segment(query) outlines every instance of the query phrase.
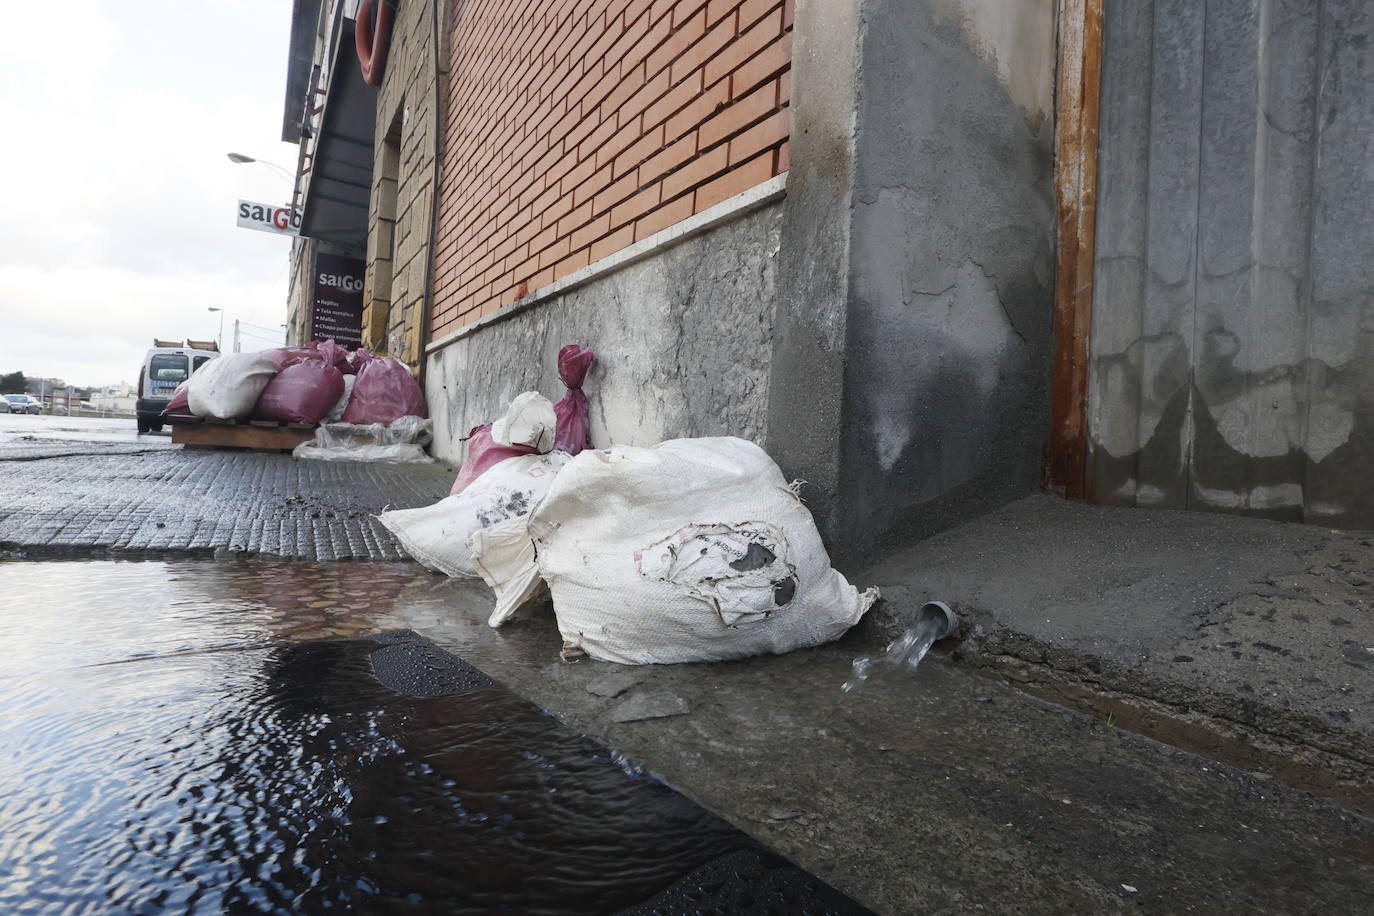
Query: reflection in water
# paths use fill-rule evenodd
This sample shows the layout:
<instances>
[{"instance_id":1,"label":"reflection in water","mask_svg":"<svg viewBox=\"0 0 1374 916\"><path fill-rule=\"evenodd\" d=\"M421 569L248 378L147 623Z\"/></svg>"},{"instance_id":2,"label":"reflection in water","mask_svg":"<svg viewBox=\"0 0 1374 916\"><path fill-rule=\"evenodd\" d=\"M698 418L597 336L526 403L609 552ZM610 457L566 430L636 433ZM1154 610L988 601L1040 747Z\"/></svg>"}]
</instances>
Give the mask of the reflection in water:
<instances>
[{"instance_id":1,"label":"reflection in water","mask_svg":"<svg viewBox=\"0 0 1374 916\"><path fill-rule=\"evenodd\" d=\"M662 785L627 775L608 753L509 692L491 688L438 698L394 693L371 675L372 641L282 642L274 636L329 628L332 604L349 594L385 613L386 603L415 575L408 567L365 567L369 575L353 579L347 568L265 563L0 563L0 591L27 596L0 618L0 698L0 912L315 912L329 910L431 912L602 913L640 902L704 861L753 845L742 835ZM309 594L331 606L299 606Z\"/></svg>"}]
</instances>

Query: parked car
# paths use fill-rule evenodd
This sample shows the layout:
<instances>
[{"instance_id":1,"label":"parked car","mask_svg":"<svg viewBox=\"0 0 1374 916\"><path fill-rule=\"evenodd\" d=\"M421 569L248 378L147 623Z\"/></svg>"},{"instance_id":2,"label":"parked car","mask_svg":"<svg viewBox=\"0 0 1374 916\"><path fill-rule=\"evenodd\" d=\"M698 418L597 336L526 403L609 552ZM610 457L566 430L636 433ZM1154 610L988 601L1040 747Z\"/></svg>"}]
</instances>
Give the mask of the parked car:
<instances>
[{"instance_id":1,"label":"parked car","mask_svg":"<svg viewBox=\"0 0 1374 916\"><path fill-rule=\"evenodd\" d=\"M167 406L177 386L208 361L220 355L217 350L205 350L187 346L178 347L156 346L147 351L139 375L136 419L138 432L160 431L163 426L162 412Z\"/></svg>"},{"instance_id":2,"label":"parked car","mask_svg":"<svg viewBox=\"0 0 1374 916\"><path fill-rule=\"evenodd\" d=\"M26 394L9 394L0 396L0 412L10 413L40 414L41 406L37 400Z\"/></svg>"}]
</instances>

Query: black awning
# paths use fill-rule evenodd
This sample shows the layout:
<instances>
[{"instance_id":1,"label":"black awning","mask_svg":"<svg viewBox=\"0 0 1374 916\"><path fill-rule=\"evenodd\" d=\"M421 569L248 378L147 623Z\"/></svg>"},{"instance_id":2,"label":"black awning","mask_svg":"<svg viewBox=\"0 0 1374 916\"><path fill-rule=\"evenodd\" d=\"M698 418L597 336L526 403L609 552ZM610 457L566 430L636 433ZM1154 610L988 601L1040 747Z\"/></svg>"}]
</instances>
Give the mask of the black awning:
<instances>
[{"instance_id":1,"label":"black awning","mask_svg":"<svg viewBox=\"0 0 1374 916\"><path fill-rule=\"evenodd\" d=\"M372 176L377 90L363 81L353 37L354 21L341 16L333 40L333 53L319 129L313 140L313 155L302 178L302 235L343 245L356 246L366 242Z\"/></svg>"}]
</instances>

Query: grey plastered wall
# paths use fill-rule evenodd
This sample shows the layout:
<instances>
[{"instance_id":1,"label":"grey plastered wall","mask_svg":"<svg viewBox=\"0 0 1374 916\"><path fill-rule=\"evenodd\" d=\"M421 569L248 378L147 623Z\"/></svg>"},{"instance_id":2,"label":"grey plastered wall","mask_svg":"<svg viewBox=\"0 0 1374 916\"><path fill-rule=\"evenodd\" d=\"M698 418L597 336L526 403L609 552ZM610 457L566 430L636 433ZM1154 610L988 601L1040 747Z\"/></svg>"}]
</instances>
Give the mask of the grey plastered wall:
<instances>
[{"instance_id":1,"label":"grey plastered wall","mask_svg":"<svg viewBox=\"0 0 1374 916\"><path fill-rule=\"evenodd\" d=\"M783 209L768 404L768 450L788 477L808 481L803 494L833 549L840 521L841 432L845 417L844 384L855 139L861 54L861 0L797 0L793 38L791 123L790 130L791 164Z\"/></svg>"},{"instance_id":2,"label":"grey plastered wall","mask_svg":"<svg viewBox=\"0 0 1374 916\"><path fill-rule=\"evenodd\" d=\"M1100 502L1236 511L1353 527L1374 527L1374 489L1368 482L1374 443L1374 201L1374 6L1358 0L1111 0L1106 4L1090 404L1090 481Z\"/></svg>"},{"instance_id":3,"label":"grey plastered wall","mask_svg":"<svg viewBox=\"0 0 1374 916\"><path fill-rule=\"evenodd\" d=\"M831 531L843 554L869 556L985 511L1037 488L1048 419L1054 244L1052 149L1055 9L1051 0L866 0L863 6L862 59L850 246L839 519Z\"/></svg>"},{"instance_id":4,"label":"grey plastered wall","mask_svg":"<svg viewBox=\"0 0 1374 916\"><path fill-rule=\"evenodd\" d=\"M590 404L593 444L653 445L665 439L690 436L733 435L763 442L767 432L767 402L781 204L775 202L654 252L643 259L458 338L430 353L425 379L427 398L435 425L435 455L456 464L463 458L462 436L473 427L500 417L516 394L536 389L555 401L565 392L557 373L557 351L566 343L593 347L599 355L585 386Z\"/></svg>"}]
</instances>

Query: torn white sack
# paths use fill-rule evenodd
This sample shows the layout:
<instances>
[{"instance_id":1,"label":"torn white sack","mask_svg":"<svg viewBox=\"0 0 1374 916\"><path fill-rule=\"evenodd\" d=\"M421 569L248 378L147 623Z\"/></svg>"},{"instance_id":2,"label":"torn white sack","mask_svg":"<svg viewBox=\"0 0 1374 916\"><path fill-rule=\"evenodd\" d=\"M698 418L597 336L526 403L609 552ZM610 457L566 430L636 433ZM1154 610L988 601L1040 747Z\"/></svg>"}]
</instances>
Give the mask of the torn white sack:
<instances>
[{"instance_id":1,"label":"torn white sack","mask_svg":"<svg viewBox=\"0 0 1374 916\"><path fill-rule=\"evenodd\" d=\"M671 440L653 448L619 446L580 454L566 465L528 521L542 576L549 585L565 646L603 660L631 664L716 660L787 651L832 641L856 623L877 597L876 589L861 594L832 568L813 519L769 456L754 443L730 437Z\"/></svg>"},{"instance_id":2,"label":"torn white sack","mask_svg":"<svg viewBox=\"0 0 1374 916\"><path fill-rule=\"evenodd\" d=\"M552 452L544 455L528 455L507 459L491 467L461 493L447 497L428 507L383 512L378 519L396 537L407 554L428 568L453 577L477 578L480 574L473 562L471 535L481 529L486 529L512 518L525 516L543 497L559 471L570 459L566 453Z\"/></svg>"}]
</instances>

